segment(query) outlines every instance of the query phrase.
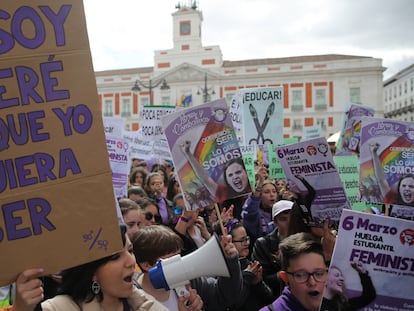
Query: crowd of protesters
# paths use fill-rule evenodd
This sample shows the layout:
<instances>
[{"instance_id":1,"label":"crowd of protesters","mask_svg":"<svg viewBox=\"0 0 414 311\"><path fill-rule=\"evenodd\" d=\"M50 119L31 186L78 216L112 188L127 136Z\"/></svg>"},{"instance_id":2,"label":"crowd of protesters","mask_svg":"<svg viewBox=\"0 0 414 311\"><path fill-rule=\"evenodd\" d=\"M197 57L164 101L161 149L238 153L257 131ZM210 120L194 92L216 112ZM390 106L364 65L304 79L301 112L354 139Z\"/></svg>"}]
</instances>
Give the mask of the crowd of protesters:
<instances>
[{"instance_id":1,"label":"crowd of protesters","mask_svg":"<svg viewBox=\"0 0 414 311\"><path fill-rule=\"evenodd\" d=\"M276 306L283 306L283 310L318 310L322 299L322 291L328 279L328 268L336 238L336 232L325 222L323 228L310 227L299 205L304 201L312 201L313 191L308 191L308 197L295 193L286 180L269 178L266 165L256 165L256 181L252 191L234 200L225 201L219 204L211 200L207 189L201 185L194 195L182 191L172 161L165 161L153 164L134 159L128 179L128 198L117 198L124 222L121 226L125 250L115 255L63 271L52 276L42 276L42 269L32 269L22 272L2 303L13 311L52 310L96 310L87 308L94 305L106 310L269 310ZM215 235L220 237L224 255L231 272L230 277L203 277L190 281L187 297L181 297L173 290L155 289L148 278L148 271L160 260L179 254L183 256L191 254ZM301 268L302 274L289 272L290 262ZM287 259L284 249L294 248L297 255ZM303 293L313 288L312 297ZM294 236L285 243L284 239ZM51 286L45 287L51 279Z\"/></svg>"}]
</instances>

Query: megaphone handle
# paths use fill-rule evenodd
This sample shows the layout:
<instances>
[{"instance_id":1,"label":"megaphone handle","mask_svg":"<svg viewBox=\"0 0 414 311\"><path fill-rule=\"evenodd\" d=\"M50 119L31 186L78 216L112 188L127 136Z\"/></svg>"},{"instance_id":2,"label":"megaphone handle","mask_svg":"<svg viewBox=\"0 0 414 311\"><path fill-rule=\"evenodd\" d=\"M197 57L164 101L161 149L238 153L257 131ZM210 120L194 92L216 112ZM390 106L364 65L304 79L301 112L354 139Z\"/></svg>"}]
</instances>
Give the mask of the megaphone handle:
<instances>
[{"instance_id":1,"label":"megaphone handle","mask_svg":"<svg viewBox=\"0 0 414 311\"><path fill-rule=\"evenodd\" d=\"M189 292L186 287L186 284L190 284L188 283L184 283L180 285L174 287L174 289L176 293L179 297L189 297Z\"/></svg>"}]
</instances>

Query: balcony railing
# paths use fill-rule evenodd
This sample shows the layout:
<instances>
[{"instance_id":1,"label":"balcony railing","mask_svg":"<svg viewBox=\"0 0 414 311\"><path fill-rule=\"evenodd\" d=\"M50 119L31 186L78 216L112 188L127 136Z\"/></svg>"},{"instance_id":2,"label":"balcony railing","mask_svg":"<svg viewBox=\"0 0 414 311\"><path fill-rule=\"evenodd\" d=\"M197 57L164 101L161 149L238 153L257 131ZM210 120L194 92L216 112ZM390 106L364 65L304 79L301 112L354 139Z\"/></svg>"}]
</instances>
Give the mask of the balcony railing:
<instances>
[{"instance_id":1,"label":"balcony railing","mask_svg":"<svg viewBox=\"0 0 414 311\"><path fill-rule=\"evenodd\" d=\"M292 105L291 108L292 111L303 111L303 105Z\"/></svg>"},{"instance_id":2,"label":"balcony railing","mask_svg":"<svg viewBox=\"0 0 414 311\"><path fill-rule=\"evenodd\" d=\"M325 104L316 104L315 106L315 110L325 110L327 109L327 105Z\"/></svg>"}]
</instances>

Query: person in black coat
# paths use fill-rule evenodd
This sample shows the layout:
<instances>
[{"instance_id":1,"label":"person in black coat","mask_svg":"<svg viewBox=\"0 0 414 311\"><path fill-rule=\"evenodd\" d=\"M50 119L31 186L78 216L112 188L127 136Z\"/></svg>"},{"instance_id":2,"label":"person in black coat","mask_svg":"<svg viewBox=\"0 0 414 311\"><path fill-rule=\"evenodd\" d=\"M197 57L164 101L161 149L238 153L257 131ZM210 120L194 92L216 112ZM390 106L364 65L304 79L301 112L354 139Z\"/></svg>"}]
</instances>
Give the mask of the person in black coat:
<instances>
[{"instance_id":1,"label":"person in black coat","mask_svg":"<svg viewBox=\"0 0 414 311\"><path fill-rule=\"evenodd\" d=\"M275 299L279 296L284 286L283 282L278 277L278 273L281 269L281 266L279 256L279 244L287 235L290 212L293 205L293 201L281 200L274 204L272 211L273 220L275 228L272 232L256 240L253 249L252 260L257 260L261 265L263 269L263 281L271 288Z\"/></svg>"}]
</instances>

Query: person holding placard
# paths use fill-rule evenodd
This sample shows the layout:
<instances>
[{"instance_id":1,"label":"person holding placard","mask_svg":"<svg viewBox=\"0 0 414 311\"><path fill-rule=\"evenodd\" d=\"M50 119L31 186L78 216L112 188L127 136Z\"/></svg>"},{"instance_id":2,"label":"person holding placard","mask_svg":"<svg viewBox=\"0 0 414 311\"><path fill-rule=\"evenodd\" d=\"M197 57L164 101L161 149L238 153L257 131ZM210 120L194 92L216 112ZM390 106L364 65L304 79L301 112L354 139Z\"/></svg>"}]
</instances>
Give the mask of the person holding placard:
<instances>
[{"instance_id":1,"label":"person holding placard","mask_svg":"<svg viewBox=\"0 0 414 311\"><path fill-rule=\"evenodd\" d=\"M124 246L123 250L116 254L62 271L62 283L57 296L42 302L42 311L51 311L112 310L151 311L164 311L168 310L143 291L134 287L133 280L134 268L136 263L131 244L127 234L127 229L124 224L120 224L121 233ZM36 305L43 299L43 288L39 278L44 269L27 269L19 275L16 282L17 292L12 311L32 311Z\"/></svg>"},{"instance_id":2,"label":"person holding placard","mask_svg":"<svg viewBox=\"0 0 414 311\"><path fill-rule=\"evenodd\" d=\"M276 185L272 179L266 179L267 175L267 169L263 166L258 169L258 173L256 175L256 188L248 197L243 206L243 209L241 215L244 225L248 232L251 238L253 243L260 237L265 235L273 231L274 227L272 219L272 207L279 200Z\"/></svg>"}]
</instances>

